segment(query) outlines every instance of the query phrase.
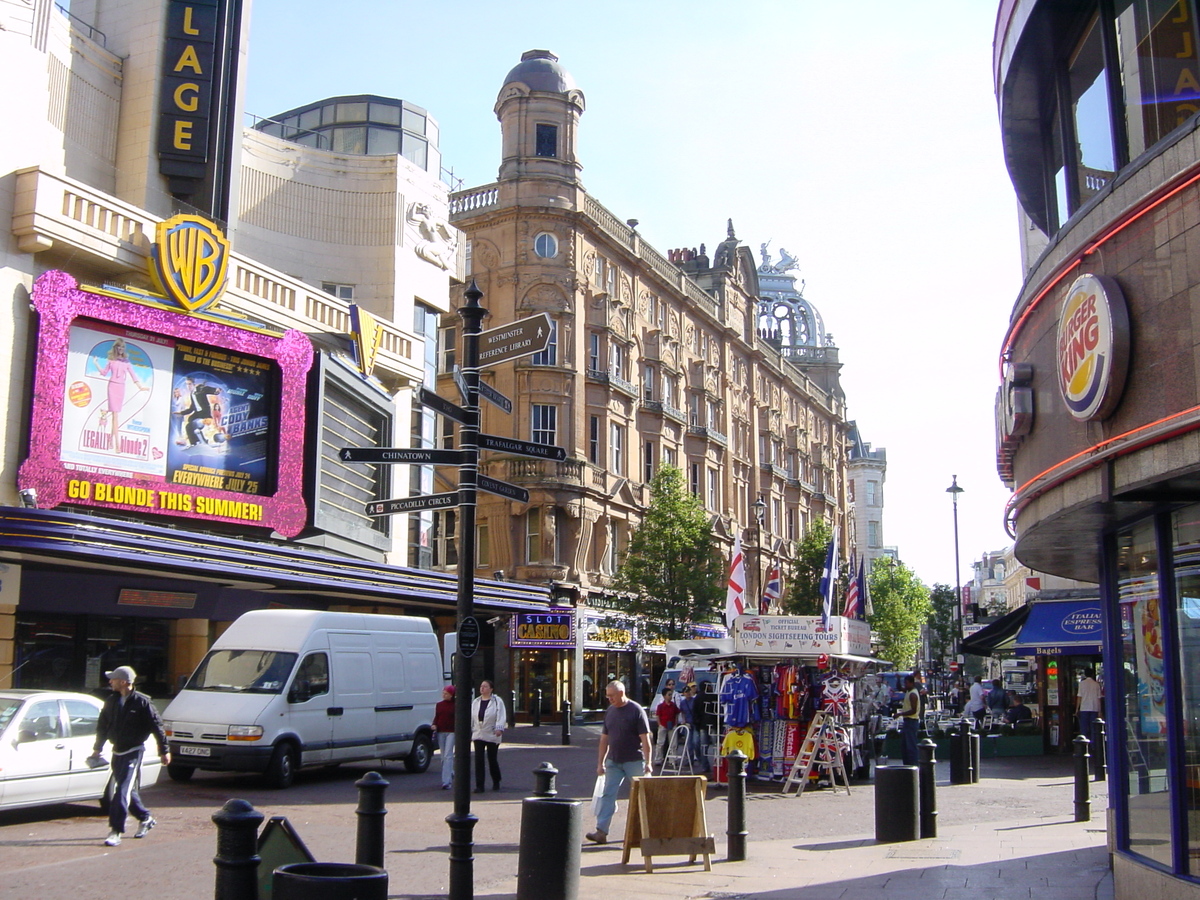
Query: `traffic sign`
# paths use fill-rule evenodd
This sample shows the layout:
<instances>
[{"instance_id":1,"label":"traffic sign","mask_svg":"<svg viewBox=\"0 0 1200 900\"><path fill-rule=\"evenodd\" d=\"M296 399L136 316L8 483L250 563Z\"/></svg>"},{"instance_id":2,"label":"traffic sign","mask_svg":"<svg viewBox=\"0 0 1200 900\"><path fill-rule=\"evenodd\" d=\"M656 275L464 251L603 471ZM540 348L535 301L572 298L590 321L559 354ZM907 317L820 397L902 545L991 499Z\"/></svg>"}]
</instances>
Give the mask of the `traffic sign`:
<instances>
[{"instance_id":1,"label":"traffic sign","mask_svg":"<svg viewBox=\"0 0 1200 900\"><path fill-rule=\"evenodd\" d=\"M561 461L567 458L566 450L561 447L530 442L480 433L478 439L480 448L533 457Z\"/></svg>"},{"instance_id":2,"label":"traffic sign","mask_svg":"<svg viewBox=\"0 0 1200 900\"><path fill-rule=\"evenodd\" d=\"M509 498L522 503L527 503L529 499L529 492L523 488L480 474L477 478L477 487L487 492Z\"/></svg>"},{"instance_id":3,"label":"traffic sign","mask_svg":"<svg viewBox=\"0 0 1200 900\"><path fill-rule=\"evenodd\" d=\"M481 381L479 383L479 396L486 400L507 414L511 414L513 406L512 400L491 386Z\"/></svg>"},{"instance_id":4,"label":"traffic sign","mask_svg":"<svg viewBox=\"0 0 1200 900\"><path fill-rule=\"evenodd\" d=\"M459 450L412 448L342 448L339 454L341 461L360 463L460 465L464 463L464 452Z\"/></svg>"},{"instance_id":5,"label":"traffic sign","mask_svg":"<svg viewBox=\"0 0 1200 900\"><path fill-rule=\"evenodd\" d=\"M462 424L467 424L467 411L424 387L419 387L418 392L418 401L438 413Z\"/></svg>"},{"instance_id":6,"label":"traffic sign","mask_svg":"<svg viewBox=\"0 0 1200 900\"><path fill-rule=\"evenodd\" d=\"M441 509L459 506L459 495L457 491L449 492L429 495L374 501L365 505L365 514L369 516L379 516L432 509Z\"/></svg>"},{"instance_id":7,"label":"traffic sign","mask_svg":"<svg viewBox=\"0 0 1200 900\"><path fill-rule=\"evenodd\" d=\"M549 344L551 333L551 324L548 314L542 313L507 325L487 330L478 335L478 366L485 366L540 352Z\"/></svg>"}]
</instances>

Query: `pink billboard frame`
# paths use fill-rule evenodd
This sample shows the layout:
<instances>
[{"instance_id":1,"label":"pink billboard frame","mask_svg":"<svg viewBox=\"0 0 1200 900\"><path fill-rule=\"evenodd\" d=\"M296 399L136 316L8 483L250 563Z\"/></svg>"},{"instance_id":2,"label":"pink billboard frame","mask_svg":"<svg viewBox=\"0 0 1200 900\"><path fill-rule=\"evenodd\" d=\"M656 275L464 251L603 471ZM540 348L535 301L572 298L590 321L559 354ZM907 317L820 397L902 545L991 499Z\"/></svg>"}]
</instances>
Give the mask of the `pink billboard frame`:
<instances>
[{"instance_id":1,"label":"pink billboard frame","mask_svg":"<svg viewBox=\"0 0 1200 900\"><path fill-rule=\"evenodd\" d=\"M32 303L39 316L36 366L31 414L30 452L18 472L18 488L36 490L38 508L54 508L69 501L90 507L230 523L245 527L268 527L289 538L299 533L307 526L308 510L303 493L305 442L306 377L313 361L313 346L305 334L291 329L279 337L239 328L173 310L135 303L79 289L78 282L66 272L51 270L40 276L34 284ZM131 504L68 498L68 481L83 476L93 484L146 488L156 484L141 479L68 469L60 459L71 323L82 317L268 359L280 366L279 419L274 495L261 496L190 486L186 490L191 496L235 503L251 503L261 507L261 518L256 520L174 509L170 511Z\"/></svg>"}]
</instances>

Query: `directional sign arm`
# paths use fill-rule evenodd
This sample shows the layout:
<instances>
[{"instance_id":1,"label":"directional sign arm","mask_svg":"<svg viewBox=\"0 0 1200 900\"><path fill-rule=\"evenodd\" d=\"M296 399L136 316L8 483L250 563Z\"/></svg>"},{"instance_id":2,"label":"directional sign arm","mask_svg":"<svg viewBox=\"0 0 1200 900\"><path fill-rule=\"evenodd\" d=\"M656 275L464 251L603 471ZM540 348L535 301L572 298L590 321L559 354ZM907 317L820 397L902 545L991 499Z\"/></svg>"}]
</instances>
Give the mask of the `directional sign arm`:
<instances>
[{"instance_id":1,"label":"directional sign arm","mask_svg":"<svg viewBox=\"0 0 1200 900\"><path fill-rule=\"evenodd\" d=\"M550 445L546 445L515 439L480 433L479 438L479 444L481 448L531 457L563 461L567 456L565 448Z\"/></svg>"}]
</instances>

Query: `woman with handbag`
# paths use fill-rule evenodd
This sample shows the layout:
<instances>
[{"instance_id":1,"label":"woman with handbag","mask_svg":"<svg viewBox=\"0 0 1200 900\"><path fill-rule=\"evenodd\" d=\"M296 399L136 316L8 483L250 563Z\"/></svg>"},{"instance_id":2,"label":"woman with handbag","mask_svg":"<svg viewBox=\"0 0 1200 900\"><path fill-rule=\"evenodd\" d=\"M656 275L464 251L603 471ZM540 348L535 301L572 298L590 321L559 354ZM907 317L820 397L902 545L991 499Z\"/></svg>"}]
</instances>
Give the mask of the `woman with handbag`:
<instances>
[{"instance_id":1,"label":"woman with handbag","mask_svg":"<svg viewBox=\"0 0 1200 900\"><path fill-rule=\"evenodd\" d=\"M489 680L480 683L479 694L472 701L470 714L472 730L472 739L475 752L475 793L483 793L485 788L485 756L490 770L494 790L500 790L501 773L498 761L498 748L507 724L505 707L501 698L493 693L493 685Z\"/></svg>"}]
</instances>

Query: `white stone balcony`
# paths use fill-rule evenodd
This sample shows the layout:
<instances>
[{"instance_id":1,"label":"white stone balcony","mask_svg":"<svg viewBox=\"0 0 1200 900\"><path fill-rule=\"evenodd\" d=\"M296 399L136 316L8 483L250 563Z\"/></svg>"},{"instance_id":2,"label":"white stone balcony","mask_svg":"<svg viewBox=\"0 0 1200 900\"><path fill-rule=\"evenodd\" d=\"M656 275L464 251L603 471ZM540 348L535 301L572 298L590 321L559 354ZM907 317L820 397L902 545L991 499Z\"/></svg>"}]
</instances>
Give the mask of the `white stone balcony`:
<instances>
[{"instance_id":1,"label":"white stone balcony","mask_svg":"<svg viewBox=\"0 0 1200 900\"><path fill-rule=\"evenodd\" d=\"M86 257L86 266L118 282L146 284L155 228L160 219L78 181L34 167L18 171L12 230L22 252L49 254L48 264L61 257L65 266L71 258ZM280 328L292 328L306 332L348 333L350 328L348 303L235 252L231 254L228 285L221 305ZM414 358L413 347L421 339L385 320L379 320L384 333L376 370L418 384L423 376L420 360Z\"/></svg>"}]
</instances>

